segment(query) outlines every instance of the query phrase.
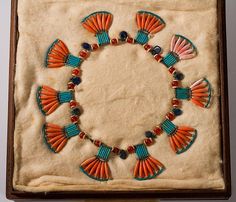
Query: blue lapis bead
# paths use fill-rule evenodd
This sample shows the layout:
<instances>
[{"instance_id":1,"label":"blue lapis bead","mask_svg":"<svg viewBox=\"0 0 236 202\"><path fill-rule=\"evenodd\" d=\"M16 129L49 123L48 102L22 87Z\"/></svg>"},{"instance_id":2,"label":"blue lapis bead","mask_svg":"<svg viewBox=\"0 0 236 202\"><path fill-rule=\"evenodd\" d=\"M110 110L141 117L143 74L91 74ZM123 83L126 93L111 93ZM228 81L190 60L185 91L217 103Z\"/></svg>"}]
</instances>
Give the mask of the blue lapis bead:
<instances>
[{"instance_id":1,"label":"blue lapis bead","mask_svg":"<svg viewBox=\"0 0 236 202\"><path fill-rule=\"evenodd\" d=\"M174 72L173 77L177 80L183 80L184 79L184 75L180 72Z\"/></svg>"},{"instance_id":2,"label":"blue lapis bead","mask_svg":"<svg viewBox=\"0 0 236 202\"><path fill-rule=\"evenodd\" d=\"M75 108L72 110L72 114L75 115L80 115L81 113L81 112L79 108Z\"/></svg>"},{"instance_id":3,"label":"blue lapis bead","mask_svg":"<svg viewBox=\"0 0 236 202\"><path fill-rule=\"evenodd\" d=\"M175 116L178 116L182 114L183 113L181 109L175 108L172 110Z\"/></svg>"},{"instance_id":4,"label":"blue lapis bead","mask_svg":"<svg viewBox=\"0 0 236 202\"><path fill-rule=\"evenodd\" d=\"M81 82L81 78L79 77L72 77L71 80L75 85L79 85Z\"/></svg>"},{"instance_id":5,"label":"blue lapis bead","mask_svg":"<svg viewBox=\"0 0 236 202\"><path fill-rule=\"evenodd\" d=\"M150 131L146 131L145 134L146 137L149 138L155 138L156 136Z\"/></svg>"},{"instance_id":6,"label":"blue lapis bead","mask_svg":"<svg viewBox=\"0 0 236 202\"><path fill-rule=\"evenodd\" d=\"M159 46L154 46L151 50L151 54L153 55L160 54L162 50L163 49Z\"/></svg>"},{"instance_id":7,"label":"blue lapis bead","mask_svg":"<svg viewBox=\"0 0 236 202\"><path fill-rule=\"evenodd\" d=\"M82 47L86 50L91 51L92 49L91 45L88 43L82 43Z\"/></svg>"},{"instance_id":8,"label":"blue lapis bead","mask_svg":"<svg viewBox=\"0 0 236 202\"><path fill-rule=\"evenodd\" d=\"M120 151L119 155L121 159L126 159L127 157L128 156L126 151L124 150L120 150Z\"/></svg>"},{"instance_id":9,"label":"blue lapis bead","mask_svg":"<svg viewBox=\"0 0 236 202\"><path fill-rule=\"evenodd\" d=\"M121 31L119 35L121 40L124 41L125 41L128 36L128 33L126 31L122 31L122 33Z\"/></svg>"}]
</instances>

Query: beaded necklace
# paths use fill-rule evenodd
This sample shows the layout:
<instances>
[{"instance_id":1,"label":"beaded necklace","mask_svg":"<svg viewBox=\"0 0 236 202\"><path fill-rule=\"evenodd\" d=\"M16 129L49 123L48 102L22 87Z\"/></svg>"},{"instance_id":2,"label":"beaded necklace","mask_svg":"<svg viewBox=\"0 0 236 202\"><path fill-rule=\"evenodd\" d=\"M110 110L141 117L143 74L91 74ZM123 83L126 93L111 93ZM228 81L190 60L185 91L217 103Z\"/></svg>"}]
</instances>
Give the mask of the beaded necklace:
<instances>
[{"instance_id":1,"label":"beaded necklace","mask_svg":"<svg viewBox=\"0 0 236 202\"><path fill-rule=\"evenodd\" d=\"M87 30L96 36L98 43L92 44L86 43L82 43L82 49L79 53L79 57L72 55L63 41L56 39L49 48L46 54L45 66L49 68L59 68L65 66L69 66L73 68L71 74L72 76L69 81L67 87L68 91L57 91L50 87L44 85L37 88L37 102L41 111L45 116L51 114L63 103L69 103L71 114L71 124L62 127L52 123L45 123L42 130L45 142L50 150L56 153L60 152L64 147L69 139L78 135L81 139L90 141L99 148L97 155L82 162L80 166L81 171L91 178L101 181L106 181L112 179L112 177L108 162L111 152L117 155L122 159L126 159L129 154L136 153L137 157L137 161L133 173L135 179L140 180L144 180L153 178L163 172L165 168L163 164L149 154L147 147L155 143L155 139L164 131L167 135L172 149L176 154L180 154L188 150L195 140L197 136L197 130L188 126L176 126L172 121L178 116L182 114L181 105L182 100L191 100L195 105L206 108L208 107L211 99L211 87L206 77L195 82L189 87L182 87L181 82L185 76L173 66L181 60L191 59L196 56L197 52L196 48L190 40L181 35L173 35L171 42L170 51L164 56L162 56L162 48L157 45L153 46L148 43L150 35L154 35L165 27L164 19L153 13L145 11L138 11L136 17L136 21L138 28L137 36L133 38L125 31L120 32L119 37L110 39L108 32L112 22L112 14L105 11L101 11L90 14L82 20L82 26ZM145 51L151 54L158 63L162 63L173 77L171 85L176 96L170 101L171 109L165 116L160 124L145 132L145 137L138 145L129 145L126 149L122 149L116 146L110 146L96 139L93 139L92 136L81 130L78 123L81 112L79 104L75 99L74 90L75 86L81 84L81 64L89 57L91 53L97 51L101 47L107 45L115 46L125 44L123 43L142 45Z\"/></svg>"}]
</instances>

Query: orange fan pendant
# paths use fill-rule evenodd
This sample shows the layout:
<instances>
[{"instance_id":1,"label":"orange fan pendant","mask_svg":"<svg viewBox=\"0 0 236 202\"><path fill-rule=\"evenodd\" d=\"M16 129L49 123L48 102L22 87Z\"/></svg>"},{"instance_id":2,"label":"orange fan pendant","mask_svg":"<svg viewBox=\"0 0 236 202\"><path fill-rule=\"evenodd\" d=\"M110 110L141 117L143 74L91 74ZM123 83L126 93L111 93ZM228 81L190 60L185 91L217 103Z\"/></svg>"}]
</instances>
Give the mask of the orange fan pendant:
<instances>
[{"instance_id":1,"label":"orange fan pendant","mask_svg":"<svg viewBox=\"0 0 236 202\"><path fill-rule=\"evenodd\" d=\"M168 68L172 67L174 65L179 61L181 60L185 60L194 58L197 54L197 50L194 44L187 38L181 35L174 35L172 38L171 43L170 52L163 58L162 63Z\"/></svg>"},{"instance_id":2,"label":"orange fan pendant","mask_svg":"<svg viewBox=\"0 0 236 202\"><path fill-rule=\"evenodd\" d=\"M145 180L154 178L163 172L165 168L163 164L151 156L149 154L147 148L144 144L140 144L135 146L135 151L138 158L137 162L134 169L134 178L138 180Z\"/></svg>"},{"instance_id":3,"label":"orange fan pendant","mask_svg":"<svg viewBox=\"0 0 236 202\"><path fill-rule=\"evenodd\" d=\"M200 107L205 108L209 107L211 100L211 86L209 82L206 78L202 78L192 84L189 88L185 88L179 87L175 88L175 92L177 100L178 99L185 99L189 100L196 105Z\"/></svg>"},{"instance_id":4,"label":"orange fan pendant","mask_svg":"<svg viewBox=\"0 0 236 202\"><path fill-rule=\"evenodd\" d=\"M188 150L194 142L197 136L197 131L193 128L187 126L177 127L173 122L168 119L167 119L161 124L161 128L168 134L170 145L173 150L176 154L180 154Z\"/></svg>"},{"instance_id":5,"label":"orange fan pendant","mask_svg":"<svg viewBox=\"0 0 236 202\"><path fill-rule=\"evenodd\" d=\"M69 138L79 135L81 131L78 129L77 125L73 124L70 124L66 126L63 128L55 124L50 123L46 123L43 127L42 131L43 131L44 140L46 144L50 150L56 153L60 152L65 146Z\"/></svg>"},{"instance_id":6,"label":"orange fan pendant","mask_svg":"<svg viewBox=\"0 0 236 202\"><path fill-rule=\"evenodd\" d=\"M112 22L112 14L108 12L104 11L98 11L100 12L95 12L86 17L82 20L82 26L87 30L92 33L97 37L98 43L100 45L110 44L110 39L108 33L110 27Z\"/></svg>"},{"instance_id":7,"label":"orange fan pendant","mask_svg":"<svg viewBox=\"0 0 236 202\"><path fill-rule=\"evenodd\" d=\"M149 34L153 35L160 31L165 27L165 23L163 19L159 16L153 13L145 11L138 11L136 15L136 22L139 30L138 31L136 38L136 42L142 45L147 43L149 39Z\"/></svg>"},{"instance_id":8,"label":"orange fan pendant","mask_svg":"<svg viewBox=\"0 0 236 202\"><path fill-rule=\"evenodd\" d=\"M52 88L48 86L43 85L42 87L38 87L37 94L36 93L37 101L38 105L41 111L44 115L48 115L54 112L61 104L69 102L73 99L73 93L70 91L58 92Z\"/></svg>"},{"instance_id":9,"label":"orange fan pendant","mask_svg":"<svg viewBox=\"0 0 236 202\"><path fill-rule=\"evenodd\" d=\"M56 39L51 45L48 49L46 56L45 62L45 66L49 68L59 68L63 66L79 67L82 61L82 59L71 54L68 49L64 42L59 39Z\"/></svg>"},{"instance_id":10,"label":"orange fan pendant","mask_svg":"<svg viewBox=\"0 0 236 202\"><path fill-rule=\"evenodd\" d=\"M108 164L108 160L111 150L111 148L102 144L99 148L98 154L94 157L92 157L86 160L81 164L80 168L88 177L101 181L106 181L112 179L109 166Z\"/></svg>"}]
</instances>

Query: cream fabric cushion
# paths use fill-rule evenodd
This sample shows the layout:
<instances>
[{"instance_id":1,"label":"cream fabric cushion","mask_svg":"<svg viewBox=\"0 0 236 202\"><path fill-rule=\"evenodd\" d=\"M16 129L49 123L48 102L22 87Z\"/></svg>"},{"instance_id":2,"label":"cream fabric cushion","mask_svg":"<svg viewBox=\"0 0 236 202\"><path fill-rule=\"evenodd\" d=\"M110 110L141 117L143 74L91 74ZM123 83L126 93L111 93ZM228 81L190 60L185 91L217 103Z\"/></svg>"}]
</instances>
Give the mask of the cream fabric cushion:
<instances>
[{"instance_id":1,"label":"cream fabric cushion","mask_svg":"<svg viewBox=\"0 0 236 202\"><path fill-rule=\"evenodd\" d=\"M219 80L217 44L218 37L217 32L216 0L108 0L19 0L18 6L19 26L19 37L15 81L15 95L16 117L14 140L14 150L15 160L13 185L15 189L32 192L70 190L121 190L182 189L186 188L195 189L224 189L224 183L221 170L222 161L220 154L219 95ZM120 31L125 30L135 37L137 30L135 15L138 10L148 10L161 16L166 21L166 27L150 40L150 44L162 46L166 54L169 50L170 38L176 33L183 35L192 40L198 49L198 56L193 59L179 62L175 67L186 75L182 85L187 86L201 77L207 77L214 89L212 106L208 109L202 109L187 101L182 102L184 114L174 120L175 125L190 125L198 130L198 139L188 151L180 155L176 155L171 149L166 134L159 137L154 145L148 148L151 155L159 160L166 166L166 170L161 175L154 179L145 181L134 181L132 174L136 159L136 155L130 155L127 160L123 160L116 156L110 156L109 165L114 179L107 182L100 182L90 179L78 169L81 162L97 153L97 148L88 141L82 141L77 137L71 138L65 148L58 154L51 153L43 142L41 131L44 122L50 122L64 126L71 122L68 104L61 105L52 115L45 117L40 113L36 101L36 90L39 85L47 85L58 90L66 90L66 85L70 77L71 68L49 69L44 68L44 58L48 47L57 38L63 40L74 55L78 55L81 42L96 42L95 37L81 26L80 20L94 11L105 10L110 12L115 16L109 32L110 37L117 37ZM171 76L163 65L158 63L138 45L125 44L117 47L107 46L94 53L80 66L83 71L82 82L76 89L76 98L84 110L80 118L80 125L82 129L109 145L116 145L124 149L131 144L141 143L144 136L144 132L162 121L165 114L171 108L170 101L174 94L170 86Z\"/></svg>"}]
</instances>

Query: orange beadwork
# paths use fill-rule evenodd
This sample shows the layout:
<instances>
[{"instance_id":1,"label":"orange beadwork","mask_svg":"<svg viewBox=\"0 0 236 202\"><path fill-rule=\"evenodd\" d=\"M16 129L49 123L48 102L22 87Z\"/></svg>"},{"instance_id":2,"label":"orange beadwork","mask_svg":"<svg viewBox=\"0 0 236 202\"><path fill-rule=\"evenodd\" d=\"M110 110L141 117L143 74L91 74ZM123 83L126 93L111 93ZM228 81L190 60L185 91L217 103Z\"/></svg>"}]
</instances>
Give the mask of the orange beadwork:
<instances>
[{"instance_id":1,"label":"orange beadwork","mask_svg":"<svg viewBox=\"0 0 236 202\"><path fill-rule=\"evenodd\" d=\"M100 11L91 14L82 20L82 26L87 30L92 33L96 34L103 31L108 31L111 25L112 21L112 14L109 13L104 11Z\"/></svg>"},{"instance_id":2,"label":"orange beadwork","mask_svg":"<svg viewBox=\"0 0 236 202\"><path fill-rule=\"evenodd\" d=\"M207 79L203 78L195 82L190 86L191 92L191 101L198 106L205 108L207 108L209 106L211 99L211 89L209 81Z\"/></svg>"},{"instance_id":3,"label":"orange beadwork","mask_svg":"<svg viewBox=\"0 0 236 202\"><path fill-rule=\"evenodd\" d=\"M136 152L138 159L136 165L135 165L133 174L136 180L144 180L151 179L162 173L165 168L163 164L151 156L149 154L145 145L143 144L142 144L134 146L136 147Z\"/></svg>"},{"instance_id":4,"label":"orange beadwork","mask_svg":"<svg viewBox=\"0 0 236 202\"><path fill-rule=\"evenodd\" d=\"M56 153L60 152L63 149L67 142L69 138L70 138L79 134L80 132L76 125L73 124L66 126L63 128L55 124L50 123L46 123L43 127L43 131L44 137L45 142L50 150Z\"/></svg>"},{"instance_id":5,"label":"orange beadwork","mask_svg":"<svg viewBox=\"0 0 236 202\"><path fill-rule=\"evenodd\" d=\"M195 140L197 136L197 132L194 128L183 126L182 127L178 127L178 128L175 133L169 136L169 140L171 147L175 153L179 154L184 152L187 150L188 150Z\"/></svg>"},{"instance_id":6,"label":"orange beadwork","mask_svg":"<svg viewBox=\"0 0 236 202\"><path fill-rule=\"evenodd\" d=\"M162 30L165 26L165 24L163 20L157 15L150 12L144 11L139 11L136 15L136 22L139 30L142 30L151 34L154 34Z\"/></svg>"},{"instance_id":7,"label":"orange beadwork","mask_svg":"<svg viewBox=\"0 0 236 202\"><path fill-rule=\"evenodd\" d=\"M58 92L51 88L47 86L43 85L43 86L38 88L37 95L38 104L40 108L43 113L43 114L48 115L55 111L59 106L60 105L58 97Z\"/></svg>"},{"instance_id":8,"label":"orange beadwork","mask_svg":"<svg viewBox=\"0 0 236 202\"><path fill-rule=\"evenodd\" d=\"M95 146L99 147L97 155L82 162L80 168L87 176L97 180L104 181L112 179L108 161L111 152L119 156L123 159L127 158L128 154L136 153L138 158L133 173L136 180L144 180L153 178L161 173L164 169L164 165L148 154L147 147L153 144L157 138L163 131L167 133L171 147L177 154L184 152L192 145L197 136L197 131L190 127L178 127L171 121L176 117L182 114L180 99L190 100L195 104L201 107L208 107L211 97L211 91L210 84L205 78L197 81L189 88L182 88L181 81L185 76L175 68L174 64L181 60L193 58L197 52L195 47L191 41L180 35L176 35L172 38L170 51L162 58L162 48L157 45L153 46L148 43L150 36L158 32L164 28L165 22L157 15L153 13L145 11L139 11L136 16L136 20L138 28L138 32L135 38L131 37L126 31L120 31L119 38L114 38L110 39L108 32L112 22L112 14L105 11L100 11L91 14L82 20L82 26L87 30L95 35L98 42L93 44L82 42L82 50L78 53L79 57L73 56L69 51L66 45L59 39L55 40L49 48L46 57L45 66L51 68L58 68L66 65L74 68L71 72L72 76L67 84L68 91L63 92L57 91L47 86L39 87L37 91L37 101L40 109L46 115L50 114L58 108L60 104L68 102L70 107L72 124L62 127L49 123L45 124L43 128L44 139L49 149L57 153L66 145L68 139L77 135L82 139L91 141ZM78 124L79 116L81 111L75 99L74 91L75 85L79 85L81 81L81 69L79 69L80 64L93 52L103 45L116 45L126 42L132 44L141 44L145 50L151 54L155 60L165 65L174 78L171 85L175 92L175 97L169 104L171 108L160 124L152 129L145 132L146 138L142 140L142 144L128 146L126 150L116 147L107 146L99 140L93 139L90 134L80 131Z\"/></svg>"},{"instance_id":9,"label":"orange beadwork","mask_svg":"<svg viewBox=\"0 0 236 202\"><path fill-rule=\"evenodd\" d=\"M67 47L64 42L59 39L56 39L49 48L47 52L45 62L45 66L49 68L59 68L66 65L73 67L79 67L82 61L79 57L74 56L71 54L70 53Z\"/></svg>"},{"instance_id":10,"label":"orange beadwork","mask_svg":"<svg viewBox=\"0 0 236 202\"><path fill-rule=\"evenodd\" d=\"M88 177L101 181L106 181L112 179L110 169L108 164L108 160L111 150L111 148L106 146L102 144L101 146L100 144L99 150L96 156L88 159L81 163L80 168Z\"/></svg>"}]
</instances>

